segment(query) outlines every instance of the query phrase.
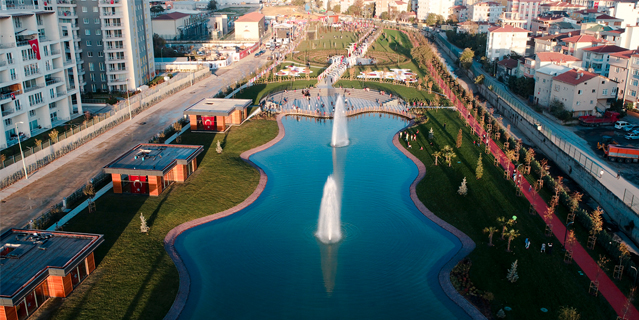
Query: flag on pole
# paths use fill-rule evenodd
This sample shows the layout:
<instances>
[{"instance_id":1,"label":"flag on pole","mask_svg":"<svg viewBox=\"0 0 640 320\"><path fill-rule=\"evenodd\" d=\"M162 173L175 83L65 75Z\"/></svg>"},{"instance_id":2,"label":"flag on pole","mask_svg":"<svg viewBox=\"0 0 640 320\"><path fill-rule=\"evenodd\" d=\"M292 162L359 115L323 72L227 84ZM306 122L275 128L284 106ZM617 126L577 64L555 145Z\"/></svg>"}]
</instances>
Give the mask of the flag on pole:
<instances>
[{"instance_id":1,"label":"flag on pole","mask_svg":"<svg viewBox=\"0 0 640 320\"><path fill-rule=\"evenodd\" d=\"M41 60L40 52L39 47L38 39L34 39L32 40L28 40L29 45L30 45L32 50L35 52L37 60Z\"/></svg>"}]
</instances>

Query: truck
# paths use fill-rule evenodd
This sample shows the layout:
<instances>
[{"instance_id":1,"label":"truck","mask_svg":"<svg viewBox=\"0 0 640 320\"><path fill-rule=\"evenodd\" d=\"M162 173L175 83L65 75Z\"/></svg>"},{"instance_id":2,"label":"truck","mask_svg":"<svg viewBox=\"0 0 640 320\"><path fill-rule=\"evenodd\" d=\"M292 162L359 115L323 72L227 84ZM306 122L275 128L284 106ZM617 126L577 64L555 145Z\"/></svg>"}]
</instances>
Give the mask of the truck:
<instances>
[{"instance_id":1,"label":"truck","mask_svg":"<svg viewBox=\"0 0 640 320\"><path fill-rule=\"evenodd\" d=\"M605 112L603 117L598 117L590 115L584 116L579 117L579 121L581 125L586 126L593 126L610 125L614 125L619 119L619 113L611 111Z\"/></svg>"},{"instance_id":2,"label":"truck","mask_svg":"<svg viewBox=\"0 0 640 320\"><path fill-rule=\"evenodd\" d=\"M638 147L626 146L610 143L608 144L598 144L598 147L604 151L604 156L611 161L624 162L631 163L629 162L638 163L639 155L639 151Z\"/></svg>"}]
</instances>

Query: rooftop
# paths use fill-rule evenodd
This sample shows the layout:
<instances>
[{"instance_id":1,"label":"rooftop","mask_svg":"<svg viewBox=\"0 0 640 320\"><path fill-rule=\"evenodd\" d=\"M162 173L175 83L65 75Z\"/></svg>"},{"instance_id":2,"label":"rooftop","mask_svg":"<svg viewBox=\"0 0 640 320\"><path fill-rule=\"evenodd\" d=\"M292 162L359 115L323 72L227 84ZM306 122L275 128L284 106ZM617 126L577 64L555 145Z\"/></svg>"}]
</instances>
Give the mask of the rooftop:
<instances>
[{"instance_id":1,"label":"rooftop","mask_svg":"<svg viewBox=\"0 0 640 320\"><path fill-rule=\"evenodd\" d=\"M184 112L184 114L189 115L221 116L229 116L234 110L244 110L252 103L252 99L233 99L211 98L203 99L188 108Z\"/></svg>"},{"instance_id":2,"label":"rooftop","mask_svg":"<svg viewBox=\"0 0 640 320\"><path fill-rule=\"evenodd\" d=\"M81 261L87 257L103 240L103 235L65 232L51 232L39 230L32 230L10 229L0 236L0 283L0 306L13 306L20 299L32 290L50 275L59 276L65 276Z\"/></svg>"},{"instance_id":3,"label":"rooftop","mask_svg":"<svg viewBox=\"0 0 640 320\"><path fill-rule=\"evenodd\" d=\"M582 35L578 35L570 37L563 39L564 42L575 43L582 43L587 42L596 43L604 41L591 36L593 35L584 34Z\"/></svg>"},{"instance_id":4,"label":"rooftop","mask_svg":"<svg viewBox=\"0 0 640 320\"><path fill-rule=\"evenodd\" d=\"M610 56L618 57L622 58L629 59L633 56L637 56L639 51L640 50L636 49L634 50L630 50L613 53L610 54Z\"/></svg>"},{"instance_id":5,"label":"rooftop","mask_svg":"<svg viewBox=\"0 0 640 320\"><path fill-rule=\"evenodd\" d=\"M501 26L489 28L489 32L496 32L515 33L529 33L529 31L525 29L514 27L510 25L504 25L506 26Z\"/></svg>"},{"instance_id":6,"label":"rooftop","mask_svg":"<svg viewBox=\"0 0 640 320\"><path fill-rule=\"evenodd\" d=\"M579 70L573 70L573 69L556 76L551 79L558 81L573 85L576 85L582 83L598 76L598 75L587 71Z\"/></svg>"},{"instance_id":7,"label":"rooftop","mask_svg":"<svg viewBox=\"0 0 640 320\"><path fill-rule=\"evenodd\" d=\"M569 55L565 55L561 53L553 52L540 52L536 54L539 60L541 61L562 62L579 61L581 60L577 58Z\"/></svg>"},{"instance_id":8,"label":"rooftop","mask_svg":"<svg viewBox=\"0 0 640 320\"><path fill-rule=\"evenodd\" d=\"M265 17L264 15L258 12L251 12L240 17L235 21L238 22L258 22Z\"/></svg>"},{"instance_id":9,"label":"rooftop","mask_svg":"<svg viewBox=\"0 0 640 320\"><path fill-rule=\"evenodd\" d=\"M596 53L612 53L625 51L629 50L627 48L623 48L615 45L601 45L603 46L599 46L582 49L584 51Z\"/></svg>"},{"instance_id":10,"label":"rooftop","mask_svg":"<svg viewBox=\"0 0 640 320\"><path fill-rule=\"evenodd\" d=\"M181 18L188 17L191 15L183 13L178 12L174 12L172 13L166 14L158 16L152 19L153 20L177 20Z\"/></svg>"},{"instance_id":11,"label":"rooftop","mask_svg":"<svg viewBox=\"0 0 640 320\"><path fill-rule=\"evenodd\" d=\"M606 14L603 14L596 17L596 20L618 20L622 21L623 19L616 18Z\"/></svg>"},{"instance_id":12,"label":"rooftop","mask_svg":"<svg viewBox=\"0 0 640 320\"><path fill-rule=\"evenodd\" d=\"M551 64L542 67L536 70L536 74L539 73L555 76L566 72L570 70L571 70L571 68L559 65Z\"/></svg>"},{"instance_id":13,"label":"rooftop","mask_svg":"<svg viewBox=\"0 0 640 320\"><path fill-rule=\"evenodd\" d=\"M156 144L139 144L121 156L104 167L105 173L125 174L155 176L162 176L171 170L177 164L181 164L186 165L203 151L203 147L195 145L178 145Z\"/></svg>"},{"instance_id":14,"label":"rooftop","mask_svg":"<svg viewBox=\"0 0 640 320\"><path fill-rule=\"evenodd\" d=\"M516 68L518 64L518 60L517 60L509 58L508 59L504 59L498 62L498 64L510 69Z\"/></svg>"}]
</instances>

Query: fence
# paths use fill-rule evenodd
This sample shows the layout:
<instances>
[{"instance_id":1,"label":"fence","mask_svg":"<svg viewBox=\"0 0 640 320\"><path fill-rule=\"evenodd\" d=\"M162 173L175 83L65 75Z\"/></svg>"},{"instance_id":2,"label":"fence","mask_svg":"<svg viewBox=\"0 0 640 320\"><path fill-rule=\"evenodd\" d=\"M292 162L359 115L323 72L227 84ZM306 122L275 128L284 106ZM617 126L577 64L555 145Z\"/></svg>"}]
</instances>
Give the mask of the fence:
<instances>
[{"instance_id":1,"label":"fence","mask_svg":"<svg viewBox=\"0 0 640 320\"><path fill-rule=\"evenodd\" d=\"M120 101L109 113L97 116L82 125L60 133L55 141L50 140L45 141L39 146L25 150L25 165L29 174L45 166L60 157L76 149L89 141L119 124L129 119L129 109L127 101ZM194 73L180 74L169 81L147 90L130 98L131 114L135 115L165 98L187 87L211 74L209 69L203 69ZM0 172L0 189L5 188L24 177L21 155L15 155L3 162Z\"/></svg>"}]
</instances>

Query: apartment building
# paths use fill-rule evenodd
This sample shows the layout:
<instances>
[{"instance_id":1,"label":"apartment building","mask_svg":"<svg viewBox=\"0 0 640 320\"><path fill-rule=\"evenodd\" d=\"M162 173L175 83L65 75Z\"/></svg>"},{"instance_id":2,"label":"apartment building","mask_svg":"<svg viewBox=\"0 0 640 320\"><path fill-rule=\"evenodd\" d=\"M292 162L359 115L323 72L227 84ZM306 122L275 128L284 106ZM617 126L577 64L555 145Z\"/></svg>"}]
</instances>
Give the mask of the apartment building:
<instances>
[{"instance_id":1,"label":"apartment building","mask_svg":"<svg viewBox=\"0 0 640 320\"><path fill-rule=\"evenodd\" d=\"M522 72L523 76L528 77L532 77L537 74L537 71L542 68L549 65L554 65L563 66L569 68L580 68L582 65L582 61L579 59L572 56L566 55L556 52L538 52L533 57L524 57L524 63L522 67Z\"/></svg>"},{"instance_id":2,"label":"apartment building","mask_svg":"<svg viewBox=\"0 0 640 320\"><path fill-rule=\"evenodd\" d=\"M154 62L150 11L149 2L141 0L98 0L99 16L101 23L101 33L102 39L99 46L83 41L87 47L92 47L94 57L100 51L104 51L104 63L96 65L86 65L91 78L94 71L97 75L106 71L106 82L94 76L96 87L104 88L103 84L106 84L108 92L133 90L145 84L155 77L155 69Z\"/></svg>"},{"instance_id":3,"label":"apartment building","mask_svg":"<svg viewBox=\"0 0 640 320\"><path fill-rule=\"evenodd\" d=\"M529 30L531 29L532 20L536 18L541 14L542 10L542 5L547 1L541 0L509 0L507 3L506 12L510 12L517 13L518 15L517 19L524 20L522 28Z\"/></svg>"},{"instance_id":4,"label":"apartment building","mask_svg":"<svg viewBox=\"0 0 640 320\"><path fill-rule=\"evenodd\" d=\"M565 66L555 65L547 65L538 69L535 73L535 77L534 102L539 105L543 106L548 107L550 103L550 98L552 90L552 79L557 76L572 69Z\"/></svg>"},{"instance_id":5,"label":"apartment building","mask_svg":"<svg viewBox=\"0 0 640 320\"><path fill-rule=\"evenodd\" d=\"M496 2L481 2L470 6L469 15L469 21L496 23L499 19L505 7Z\"/></svg>"},{"instance_id":6,"label":"apartment building","mask_svg":"<svg viewBox=\"0 0 640 320\"><path fill-rule=\"evenodd\" d=\"M503 12L499 19L499 24L504 26L508 25L519 28L523 28L527 22L527 20L521 18L519 13L517 12ZM508 7L505 9L508 10Z\"/></svg>"},{"instance_id":7,"label":"apartment building","mask_svg":"<svg viewBox=\"0 0 640 320\"><path fill-rule=\"evenodd\" d=\"M0 129L5 134L0 134L0 148L5 148L18 143L18 139L31 137L61 123L82 112L77 71L75 60L77 48L74 43L71 23L59 23L57 12L57 4L44 2L25 2L19 5L8 4L3 1L0 10L0 102L2 119Z\"/></svg>"},{"instance_id":8,"label":"apartment building","mask_svg":"<svg viewBox=\"0 0 640 320\"><path fill-rule=\"evenodd\" d=\"M634 104L635 107L638 107L639 95L638 85L639 79L639 60L638 49L609 54L609 65L610 63L609 78L618 83L618 99L623 99L625 102Z\"/></svg>"},{"instance_id":9,"label":"apartment building","mask_svg":"<svg viewBox=\"0 0 640 320\"><path fill-rule=\"evenodd\" d=\"M460 5L458 5L451 8L451 14L453 14L458 21L459 22L464 22L468 20L467 16L468 14L468 10L466 6Z\"/></svg>"},{"instance_id":10,"label":"apartment building","mask_svg":"<svg viewBox=\"0 0 640 320\"><path fill-rule=\"evenodd\" d=\"M572 112L574 117L586 115L591 115L608 108L607 100L616 97L617 93L617 83L597 74L582 70L570 70L552 78L552 88L549 101L557 100L563 103L566 109Z\"/></svg>"},{"instance_id":11,"label":"apartment building","mask_svg":"<svg viewBox=\"0 0 640 320\"><path fill-rule=\"evenodd\" d=\"M602 75L608 78L610 66L609 62L610 58L609 55L613 53L628 51L627 49L614 45L602 45L604 46L599 46L587 48L583 49L583 68L588 69L595 74Z\"/></svg>"},{"instance_id":12,"label":"apartment building","mask_svg":"<svg viewBox=\"0 0 640 320\"><path fill-rule=\"evenodd\" d=\"M586 9L586 6L576 4L572 4L568 2L563 2L557 1L559 2L553 2L545 3L541 5L541 14L545 14L551 12L558 11L562 11L567 13L571 13L575 11L582 10Z\"/></svg>"},{"instance_id":13,"label":"apartment building","mask_svg":"<svg viewBox=\"0 0 640 320\"><path fill-rule=\"evenodd\" d=\"M563 39L571 37L571 33L561 33L557 34L549 35L534 38L534 53L547 52L561 52L564 44Z\"/></svg>"},{"instance_id":14,"label":"apartment building","mask_svg":"<svg viewBox=\"0 0 640 320\"><path fill-rule=\"evenodd\" d=\"M500 60L503 56L511 54L512 51L520 55L525 55L527 39L529 31L521 28L517 28L509 25L489 28L486 49L486 56L489 61L496 59Z\"/></svg>"},{"instance_id":15,"label":"apartment building","mask_svg":"<svg viewBox=\"0 0 640 320\"><path fill-rule=\"evenodd\" d=\"M429 14L435 14L440 15L446 19L449 16L451 7L454 7L454 0L418 0L418 5L417 18L420 20L425 20Z\"/></svg>"},{"instance_id":16,"label":"apartment building","mask_svg":"<svg viewBox=\"0 0 640 320\"><path fill-rule=\"evenodd\" d=\"M572 36L562 39L563 44L561 53L571 55L580 59L582 58L583 49L607 43L607 41L602 39L598 39L591 35L585 34L580 35Z\"/></svg>"},{"instance_id":17,"label":"apartment building","mask_svg":"<svg viewBox=\"0 0 640 320\"><path fill-rule=\"evenodd\" d=\"M624 2L620 1L615 3L613 7L609 8L608 13L611 16L618 18L622 20L622 26L638 26L640 21L640 9L638 5L638 1L630 2Z\"/></svg>"}]
</instances>

